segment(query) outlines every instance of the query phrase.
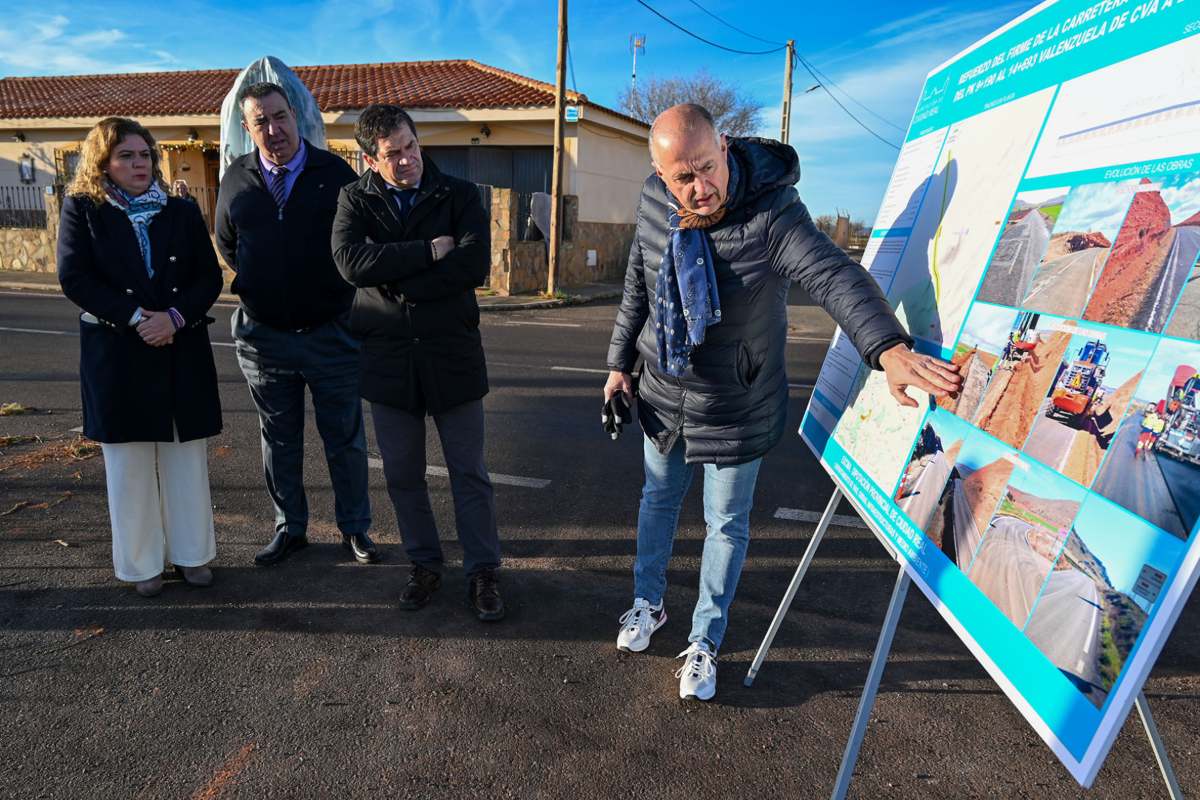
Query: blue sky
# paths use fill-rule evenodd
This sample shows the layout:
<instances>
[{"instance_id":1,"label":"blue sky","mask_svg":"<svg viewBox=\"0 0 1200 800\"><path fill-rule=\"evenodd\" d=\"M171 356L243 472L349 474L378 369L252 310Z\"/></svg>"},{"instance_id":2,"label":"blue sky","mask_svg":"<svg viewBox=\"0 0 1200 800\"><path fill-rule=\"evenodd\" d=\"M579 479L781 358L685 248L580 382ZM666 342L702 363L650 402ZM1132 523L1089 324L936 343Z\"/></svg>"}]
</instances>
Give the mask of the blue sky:
<instances>
[{"instance_id":1,"label":"blue sky","mask_svg":"<svg viewBox=\"0 0 1200 800\"><path fill-rule=\"evenodd\" d=\"M1003 350L1016 319L1017 312L1009 308L981 303L975 303L965 325L963 333L959 340L959 344L969 347L977 347L998 356Z\"/></svg>"},{"instance_id":2,"label":"blue sky","mask_svg":"<svg viewBox=\"0 0 1200 800\"><path fill-rule=\"evenodd\" d=\"M1007 456L1017 456L1016 452L1010 447L988 435L976 432L972 432L961 450L958 462L971 470L977 470ZM1014 464L1014 473L1023 467L1027 469L1029 462L1018 459Z\"/></svg>"},{"instance_id":3,"label":"blue sky","mask_svg":"<svg viewBox=\"0 0 1200 800\"><path fill-rule=\"evenodd\" d=\"M1009 485L1022 492L1041 498L1051 500L1063 500L1077 503L1081 503L1087 491L1072 481L1050 470L1038 463L1027 459L1022 459L1021 463L1024 467L1019 466L1013 470Z\"/></svg>"},{"instance_id":4,"label":"blue sky","mask_svg":"<svg viewBox=\"0 0 1200 800\"><path fill-rule=\"evenodd\" d=\"M932 415L928 418L927 422L933 425L935 431L941 440L944 448L948 450L956 441L965 440L975 429L965 421L940 407L935 409Z\"/></svg>"},{"instance_id":5,"label":"blue sky","mask_svg":"<svg viewBox=\"0 0 1200 800\"><path fill-rule=\"evenodd\" d=\"M1135 194L1138 181L1122 181L1124 182L1089 184L1077 186L1071 189L1054 226L1054 234L1074 231L1103 233L1110 243L1114 242Z\"/></svg>"},{"instance_id":6,"label":"blue sky","mask_svg":"<svg viewBox=\"0 0 1200 800\"><path fill-rule=\"evenodd\" d=\"M1144 565L1148 564L1171 576L1178 565L1186 545L1182 540L1165 532L1097 495L1090 495L1084 503L1074 525L1075 531L1105 567L1114 587L1119 591L1130 593Z\"/></svg>"},{"instance_id":7,"label":"blue sky","mask_svg":"<svg viewBox=\"0 0 1200 800\"><path fill-rule=\"evenodd\" d=\"M1200 371L1200 345L1175 339L1163 338L1137 392L1137 397L1156 401L1164 397L1178 367L1188 365Z\"/></svg>"},{"instance_id":8,"label":"blue sky","mask_svg":"<svg viewBox=\"0 0 1200 800\"><path fill-rule=\"evenodd\" d=\"M240 67L269 52L292 65L431 59L470 58L550 82L554 81L555 3L520 0L356 0L244 3L208 0L157 7L121 0L101 4L50 0L7 11L0 32L0 76ZM855 99L900 128L906 128L926 73L948 58L1036 3L967 0L938 4L916 2L802 3L767 0L752 5L728 0L696 0L708 10L749 33L771 40L795 38L798 51ZM690 74L701 68L735 82L764 105L760 134L778 136L784 57L733 55L692 40L632 1L575 0L570 10L575 86L596 102L613 106L630 78L629 34L642 32L647 38L646 53L638 58L639 77ZM800 69L796 74L791 137L802 159L801 194L815 215L841 208L871 224L889 178L896 152L858 127L821 91L804 93L815 82ZM770 47L725 27L689 2L648 1L660 11L704 37L736 49L759 50ZM899 142L904 135L844 98L846 105L890 141Z\"/></svg>"},{"instance_id":9,"label":"blue sky","mask_svg":"<svg viewBox=\"0 0 1200 800\"><path fill-rule=\"evenodd\" d=\"M1104 381L1105 386L1115 389L1123 384L1137 373L1146 369L1157 341L1156 337L1140 332L1109 327L1080 325L1079 329L1086 332L1072 336L1063 360L1068 363L1076 359L1082 347L1089 341L1099 337L1106 345L1109 352L1109 360Z\"/></svg>"}]
</instances>

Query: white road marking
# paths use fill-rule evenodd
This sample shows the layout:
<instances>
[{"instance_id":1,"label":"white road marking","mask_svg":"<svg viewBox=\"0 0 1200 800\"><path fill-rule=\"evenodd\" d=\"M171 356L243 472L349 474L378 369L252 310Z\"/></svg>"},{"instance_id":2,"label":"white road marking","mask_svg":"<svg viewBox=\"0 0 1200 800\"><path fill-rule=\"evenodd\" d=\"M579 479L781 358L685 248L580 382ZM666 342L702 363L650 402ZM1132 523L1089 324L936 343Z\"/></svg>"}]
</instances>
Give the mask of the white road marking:
<instances>
[{"instance_id":1,"label":"white road marking","mask_svg":"<svg viewBox=\"0 0 1200 800\"><path fill-rule=\"evenodd\" d=\"M65 300L67 299L58 288L39 288L35 286L27 290L0 290L0 296L43 299L52 298ZM239 307L236 303L223 302L214 304L212 308L233 310Z\"/></svg>"},{"instance_id":2,"label":"white road marking","mask_svg":"<svg viewBox=\"0 0 1200 800\"><path fill-rule=\"evenodd\" d=\"M66 336L79 336L76 332L4 327L0 327L0 332L9 332ZM597 368L586 368L556 365L552 365L548 369L552 371L607 375L610 370ZM489 363L495 366L511 367L525 369L536 369L537 365L522 364L511 362L489 360ZM800 383L788 383L789 388L797 390L812 390L816 384ZM212 346L218 347L235 348L237 343L211 341ZM526 324L524 323L506 323L510 324Z\"/></svg>"},{"instance_id":3,"label":"white road marking","mask_svg":"<svg viewBox=\"0 0 1200 800\"><path fill-rule=\"evenodd\" d=\"M80 434L83 432L83 428L84 427L81 426L69 429L68 433L76 433Z\"/></svg>"},{"instance_id":4,"label":"white road marking","mask_svg":"<svg viewBox=\"0 0 1200 800\"><path fill-rule=\"evenodd\" d=\"M0 331L20 333L53 335L66 336L79 336L76 332L21 328L11 327L0 327Z\"/></svg>"},{"instance_id":5,"label":"white road marking","mask_svg":"<svg viewBox=\"0 0 1200 800\"><path fill-rule=\"evenodd\" d=\"M24 291L0 291L0 296L23 297L28 297L32 296L39 297L54 297L63 298L63 295L56 289L43 289L34 288Z\"/></svg>"},{"instance_id":6,"label":"white road marking","mask_svg":"<svg viewBox=\"0 0 1200 800\"><path fill-rule=\"evenodd\" d=\"M495 484L516 486L525 488L546 489L552 482L547 479L534 478L508 475L500 473L490 473L491 481ZM427 465L426 475L440 477L448 477L448 470L444 467L431 465ZM381 458L368 457L368 466L377 469L383 469L383 463Z\"/></svg>"},{"instance_id":7,"label":"white road marking","mask_svg":"<svg viewBox=\"0 0 1200 800\"><path fill-rule=\"evenodd\" d=\"M791 343L815 343L826 344L831 341L831 337L816 337L794 336L788 336L787 341Z\"/></svg>"},{"instance_id":8,"label":"white road marking","mask_svg":"<svg viewBox=\"0 0 1200 800\"><path fill-rule=\"evenodd\" d=\"M584 327L580 324L572 323L548 322L522 321L507 321L499 324L503 326L534 326L545 327L568 328L577 328Z\"/></svg>"},{"instance_id":9,"label":"white road marking","mask_svg":"<svg viewBox=\"0 0 1200 800\"><path fill-rule=\"evenodd\" d=\"M605 369L591 368L583 368L564 366L551 366L549 370L554 371L577 372L583 373L598 374L608 374L609 370Z\"/></svg>"},{"instance_id":10,"label":"white road marking","mask_svg":"<svg viewBox=\"0 0 1200 800\"><path fill-rule=\"evenodd\" d=\"M1098 628L1098 622L1097 618L1099 614L1100 610L1096 605L1092 605L1092 618L1090 624L1090 628L1091 632L1086 639L1084 650L1084 654L1090 654L1092 643ZM1082 659L1081 661L1081 669L1082 667Z\"/></svg>"},{"instance_id":11,"label":"white road marking","mask_svg":"<svg viewBox=\"0 0 1200 800\"><path fill-rule=\"evenodd\" d=\"M795 521L817 523L822 516L821 512L781 507L774 512L774 518ZM866 529L866 525L858 516L834 515L831 524L847 527Z\"/></svg>"}]
</instances>

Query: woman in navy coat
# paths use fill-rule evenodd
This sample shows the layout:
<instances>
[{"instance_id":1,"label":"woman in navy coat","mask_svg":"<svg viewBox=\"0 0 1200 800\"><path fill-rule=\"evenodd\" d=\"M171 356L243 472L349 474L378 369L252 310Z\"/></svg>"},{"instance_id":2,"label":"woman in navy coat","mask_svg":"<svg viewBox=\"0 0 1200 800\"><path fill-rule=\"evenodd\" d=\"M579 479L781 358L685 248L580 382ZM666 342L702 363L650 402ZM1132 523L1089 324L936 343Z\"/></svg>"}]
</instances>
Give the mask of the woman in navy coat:
<instances>
[{"instance_id":1,"label":"woman in navy coat","mask_svg":"<svg viewBox=\"0 0 1200 800\"><path fill-rule=\"evenodd\" d=\"M196 204L166 196L156 146L150 132L134 120L112 117L99 121L86 137L76 175L66 191L59 228L58 275L64 292L80 309L82 403L85 435L101 443L104 456L116 576L136 584L138 593L151 597L161 591L164 565L174 564L189 585L208 586L213 580L207 565L216 555L207 463L207 438L220 432L222 425L215 367L206 325L212 321L206 314L219 295L223 279L207 229Z\"/></svg>"}]
</instances>

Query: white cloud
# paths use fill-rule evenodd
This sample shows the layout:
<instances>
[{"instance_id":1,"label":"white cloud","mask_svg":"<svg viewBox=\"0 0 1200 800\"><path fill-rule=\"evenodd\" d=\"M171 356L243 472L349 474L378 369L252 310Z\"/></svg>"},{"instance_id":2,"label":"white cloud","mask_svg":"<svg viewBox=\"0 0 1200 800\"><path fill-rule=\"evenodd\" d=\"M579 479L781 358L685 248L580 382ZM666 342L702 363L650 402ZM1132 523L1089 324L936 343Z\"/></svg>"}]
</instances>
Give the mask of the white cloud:
<instances>
[{"instance_id":1,"label":"white cloud","mask_svg":"<svg viewBox=\"0 0 1200 800\"><path fill-rule=\"evenodd\" d=\"M0 30L0 69L9 74L43 75L112 72L150 71L163 69L175 60L161 51L151 51L129 37L125 31L113 28L72 33L72 22L67 16L27 13L10 16L11 25Z\"/></svg>"},{"instance_id":2,"label":"white cloud","mask_svg":"<svg viewBox=\"0 0 1200 800\"><path fill-rule=\"evenodd\" d=\"M1055 233L1074 231L1090 232L1095 231L1103 233L1110 242L1114 241L1132 201L1136 187L1136 182L1124 181L1115 183L1088 184L1075 187L1069 193L1054 227Z\"/></svg>"},{"instance_id":3,"label":"white cloud","mask_svg":"<svg viewBox=\"0 0 1200 800\"><path fill-rule=\"evenodd\" d=\"M66 37L62 43L69 47L79 49L102 48L111 46L128 38L126 33L118 29L111 29L107 30L97 31Z\"/></svg>"},{"instance_id":4,"label":"white cloud","mask_svg":"<svg viewBox=\"0 0 1200 800\"><path fill-rule=\"evenodd\" d=\"M1164 180L1161 195L1171 211L1173 224L1178 224L1200 211L1200 175L1186 175Z\"/></svg>"}]
</instances>

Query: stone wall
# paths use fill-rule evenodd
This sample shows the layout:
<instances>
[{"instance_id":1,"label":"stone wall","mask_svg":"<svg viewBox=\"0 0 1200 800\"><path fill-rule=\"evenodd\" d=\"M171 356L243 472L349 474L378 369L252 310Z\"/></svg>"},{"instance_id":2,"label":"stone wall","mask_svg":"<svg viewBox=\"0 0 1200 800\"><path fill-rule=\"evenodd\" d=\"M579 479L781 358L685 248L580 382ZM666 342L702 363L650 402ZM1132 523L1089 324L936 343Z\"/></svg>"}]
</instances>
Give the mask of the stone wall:
<instances>
[{"instance_id":1,"label":"stone wall","mask_svg":"<svg viewBox=\"0 0 1200 800\"><path fill-rule=\"evenodd\" d=\"M575 285L601 281L619 281L623 278L628 253L635 229L634 224L579 222L578 217L578 198L567 194L564 198L563 231L557 286L568 288ZM518 227L516 201L510 189L493 188L491 196L491 237L492 259L488 287L502 296L544 290L548 282L547 246L545 241L520 241L515 238ZM594 265L588 265L588 250L595 251Z\"/></svg>"},{"instance_id":2,"label":"stone wall","mask_svg":"<svg viewBox=\"0 0 1200 800\"><path fill-rule=\"evenodd\" d=\"M60 204L58 196L52 194L43 196L46 215L46 226L37 228L20 228L0 227L0 269L33 272L56 272L56 249Z\"/></svg>"},{"instance_id":3,"label":"stone wall","mask_svg":"<svg viewBox=\"0 0 1200 800\"><path fill-rule=\"evenodd\" d=\"M601 281L620 281L624 274L628 252L635 230L634 224L583 222L578 221L578 198L570 195L564 197L563 235L557 284L569 290L570 286ZM546 243L542 241L520 241L516 239L518 227L516 199L512 190L494 187L491 191L491 267L488 286L498 294L507 295L534 292L546 289L548 276ZM0 269L39 272L54 272L56 268L56 248L60 203L57 195L45 195L46 228L0 228ZM226 288L230 284L233 274L218 256L223 269ZM595 264L588 266L588 250L595 251Z\"/></svg>"}]
</instances>

